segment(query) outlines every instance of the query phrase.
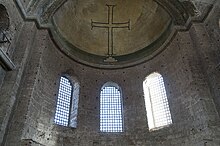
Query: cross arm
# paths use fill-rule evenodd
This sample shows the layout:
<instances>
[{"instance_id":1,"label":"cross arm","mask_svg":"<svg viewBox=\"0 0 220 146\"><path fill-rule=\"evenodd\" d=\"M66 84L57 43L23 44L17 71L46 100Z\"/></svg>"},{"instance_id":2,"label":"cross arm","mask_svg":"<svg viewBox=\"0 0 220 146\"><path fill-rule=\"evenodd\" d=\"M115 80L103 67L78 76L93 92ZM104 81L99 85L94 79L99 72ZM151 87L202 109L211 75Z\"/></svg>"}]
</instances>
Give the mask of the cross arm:
<instances>
[{"instance_id":1,"label":"cross arm","mask_svg":"<svg viewBox=\"0 0 220 146\"><path fill-rule=\"evenodd\" d=\"M91 29L93 29L93 27L98 27L105 28L109 28L109 24L107 23L95 22L91 20Z\"/></svg>"}]
</instances>

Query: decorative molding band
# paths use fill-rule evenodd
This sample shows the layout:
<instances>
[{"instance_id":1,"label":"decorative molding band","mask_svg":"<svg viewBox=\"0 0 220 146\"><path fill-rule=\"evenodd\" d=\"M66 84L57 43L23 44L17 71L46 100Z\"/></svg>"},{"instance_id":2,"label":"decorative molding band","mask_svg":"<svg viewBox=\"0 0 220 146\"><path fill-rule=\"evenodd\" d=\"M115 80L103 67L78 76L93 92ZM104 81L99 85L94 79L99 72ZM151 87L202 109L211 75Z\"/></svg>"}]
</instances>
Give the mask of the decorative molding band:
<instances>
[{"instance_id":1,"label":"decorative molding band","mask_svg":"<svg viewBox=\"0 0 220 146\"><path fill-rule=\"evenodd\" d=\"M185 25L185 24L189 17L189 14L187 12L184 8L182 4L182 3L177 0L153 0L157 3L164 8L173 19L175 25Z\"/></svg>"},{"instance_id":2,"label":"decorative molding band","mask_svg":"<svg viewBox=\"0 0 220 146\"><path fill-rule=\"evenodd\" d=\"M191 27L192 23L197 22L195 23L200 23L204 22L213 9L213 6L217 4L217 1L212 2L214 3L208 4L205 3L202 9L203 9L203 11L202 13L197 10L196 5L189 1L185 1L181 2L178 0L153 0L156 2L165 9L168 13L173 18L173 22L177 31L187 31Z\"/></svg>"},{"instance_id":3,"label":"decorative molding band","mask_svg":"<svg viewBox=\"0 0 220 146\"><path fill-rule=\"evenodd\" d=\"M33 0L29 2L27 9L24 7L20 0L14 0L15 3L19 9L23 17L26 21L35 21L38 27L40 28L44 28L48 29L51 28L51 19L53 15L67 0L55 0L50 3L45 3L45 1ZM42 5L45 4L44 6Z\"/></svg>"},{"instance_id":4,"label":"decorative molding band","mask_svg":"<svg viewBox=\"0 0 220 146\"><path fill-rule=\"evenodd\" d=\"M55 0L47 6L42 13L40 17L41 23L45 24L46 22L47 24L50 19L54 14L67 0Z\"/></svg>"},{"instance_id":5,"label":"decorative molding band","mask_svg":"<svg viewBox=\"0 0 220 146\"><path fill-rule=\"evenodd\" d=\"M193 22L203 22L209 14L211 11L216 2L215 0L212 4L205 5L203 8L203 12L199 15L195 14L196 12L197 14L196 9L194 4L193 3L189 1L185 1L181 2L178 0L152 0L154 1L165 9L168 13L173 19L173 23L174 23L176 29L181 31L186 30L188 30ZM28 4L26 9L24 5L25 4L22 4L21 0L14 0L14 1L20 10L25 20L30 21L35 21L37 24L39 28L51 28L51 19L56 11L68 0L55 0L51 1L45 0L31 0Z\"/></svg>"}]
</instances>

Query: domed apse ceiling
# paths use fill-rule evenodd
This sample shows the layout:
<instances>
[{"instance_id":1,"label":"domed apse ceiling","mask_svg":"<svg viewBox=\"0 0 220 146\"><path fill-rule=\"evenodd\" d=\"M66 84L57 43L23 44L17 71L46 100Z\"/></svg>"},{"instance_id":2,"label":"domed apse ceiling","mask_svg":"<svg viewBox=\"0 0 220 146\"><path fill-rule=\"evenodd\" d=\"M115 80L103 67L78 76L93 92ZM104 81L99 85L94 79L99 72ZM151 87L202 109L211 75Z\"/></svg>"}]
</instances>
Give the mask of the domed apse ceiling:
<instances>
[{"instance_id":1,"label":"domed apse ceiling","mask_svg":"<svg viewBox=\"0 0 220 146\"><path fill-rule=\"evenodd\" d=\"M171 18L167 12L162 7L152 0L108 0L110 1L96 0L85 1L79 0L69 0L60 7L54 15L52 21L53 27L51 32L55 40L60 47L60 49L75 60L84 64L96 67L105 68L117 68L130 66L135 64L152 54L156 50L157 50L166 39L170 32Z\"/></svg>"}]
</instances>

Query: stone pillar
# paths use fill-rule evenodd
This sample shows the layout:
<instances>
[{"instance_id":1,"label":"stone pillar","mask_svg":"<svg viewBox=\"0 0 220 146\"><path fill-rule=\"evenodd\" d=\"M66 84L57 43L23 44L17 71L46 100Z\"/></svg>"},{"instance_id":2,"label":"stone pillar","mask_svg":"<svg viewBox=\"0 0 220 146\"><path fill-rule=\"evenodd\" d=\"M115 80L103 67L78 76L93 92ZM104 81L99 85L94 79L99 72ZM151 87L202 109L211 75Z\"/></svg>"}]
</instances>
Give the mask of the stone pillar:
<instances>
[{"instance_id":1,"label":"stone pillar","mask_svg":"<svg viewBox=\"0 0 220 146\"><path fill-rule=\"evenodd\" d=\"M39 99L35 99L39 97L36 94L36 86L38 82L38 78L40 70L40 66L43 52L46 45L45 44L45 39L47 35L47 31L45 30L38 30L34 36L34 41L31 45L30 49L30 53L28 57L27 64L25 68L24 74L19 88L19 92L17 95L17 103L13 117L10 122L11 124L6 139L6 145L13 145L17 144L19 145L22 139L32 139L36 131L37 123L38 116L40 111L38 106L40 105L36 104L36 100L41 100Z\"/></svg>"},{"instance_id":2,"label":"stone pillar","mask_svg":"<svg viewBox=\"0 0 220 146\"><path fill-rule=\"evenodd\" d=\"M218 136L216 135L219 135L218 131L219 123L220 101L219 96L220 98L220 73L218 69L218 64L220 60L219 50L218 48L218 44L215 43L214 38L211 37L206 29L204 24L193 24L192 28L190 30L190 34L194 44L195 51L197 55L200 59L201 72L205 73L204 74L204 79L206 83L206 84L202 85L200 89L201 94L202 93L206 93L204 97L206 97L205 98L200 99L203 106L203 113L206 114L206 117L202 122L206 121L207 127L209 131L208 131L210 135L211 140L220 140Z\"/></svg>"},{"instance_id":3,"label":"stone pillar","mask_svg":"<svg viewBox=\"0 0 220 146\"><path fill-rule=\"evenodd\" d=\"M15 53L14 51L15 56L13 58L13 62L15 63L16 69L12 71L6 73L2 87L0 91L0 131L1 129L0 136L0 143L2 143L6 130L7 132L8 123L12 114L13 109L17 98L16 98L23 73L31 45L32 40L34 35L33 36L34 30L33 23L28 23L23 26L23 28L19 36L20 39L17 40L16 44Z\"/></svg>"}]
</instances>

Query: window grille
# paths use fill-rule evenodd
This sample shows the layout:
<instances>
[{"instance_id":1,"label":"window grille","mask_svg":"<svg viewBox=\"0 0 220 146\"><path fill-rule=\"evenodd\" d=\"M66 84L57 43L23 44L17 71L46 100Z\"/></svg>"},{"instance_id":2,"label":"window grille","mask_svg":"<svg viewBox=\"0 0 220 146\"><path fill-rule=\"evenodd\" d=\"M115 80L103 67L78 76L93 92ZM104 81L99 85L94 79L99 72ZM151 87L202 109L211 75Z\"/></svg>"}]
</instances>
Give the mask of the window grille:
<instances>
[{"instance_id":1,"label":"window grille","mask_svg":"<svg viewBox=\"0 0 220 146\"><path fill-rule=\"evenodd\" d=\"M147 113L149 129L159 128L173 123L172 122L170 111L166 94L165 86L164 85L163 78L160 74L156 73L153 73L147 77L143 84L144 88L145 102Z\"/></svg>"},{"instance_id":2,"label":"window grille","mask_svg":"<svg viewBox=\"0 0 220 146\"><path fill-rule=\"evenodd\" d=\"M106 86L101 90L100 99L100 131L103 132L123 132L123 126L122 111L122 107L120 90L113 86Z\"/></svg>"},{"instance_id":3,"label":"window grille","mask_svg":"<svg viewBox=\"0 0 220 146\"><path fill-rule=\"evenodd\" d=\"M72 88L73 88L70 82L67 78L63 77L61 77L60 80L59 92L58 94L57 105L56 109L55 118L54 120L56 124L66 126L68 126L69 122L70 111L71 105L72 92Z\"/></svg>"}]
</instances>

